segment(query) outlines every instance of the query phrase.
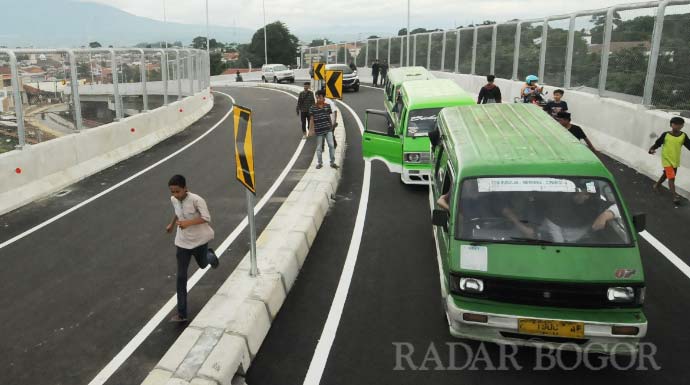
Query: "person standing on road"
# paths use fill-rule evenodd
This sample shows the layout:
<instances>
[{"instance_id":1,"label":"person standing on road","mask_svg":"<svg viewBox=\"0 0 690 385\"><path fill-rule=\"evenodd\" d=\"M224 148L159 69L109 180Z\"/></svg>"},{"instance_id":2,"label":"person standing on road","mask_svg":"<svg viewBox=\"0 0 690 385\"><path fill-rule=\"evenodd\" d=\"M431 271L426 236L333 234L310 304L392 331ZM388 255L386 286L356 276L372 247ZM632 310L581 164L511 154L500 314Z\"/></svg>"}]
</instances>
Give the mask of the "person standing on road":
<instances>
[{"instance_id":1,"label":"person standing on road","mask_svg":"<svg viewBox=\"0 0 690 385\"><path fill-rule=\"evenodd\" d=\"M335 130L338 124L337 122L338 110L333 100L327 97L325 99L325 103L330 107L331 111L331 116L330 114L331 122L331 128L332 126L334 148L337 148L337 142L335 136ZM326 138L322 136L321 138L323 142ZM325 86L322 90L325 92Z\"/></svg>"},{"instance_id":2,"label":"person standing on road","mask_svg":"<svg viewBox=\"0 0 690 385\"><path fill-rule=\"evenodd\" d=\"M387 73L389 68L387 61L388 60L384 60L380 67L381 86L382 85L384 85L386 80Z\"/></svg>"},{"instance_id":3,"label":"person standing on road","mask_svg":"<svg viewBox=\"0 0 690 385\"><path fill-rule=\"evenodd\" d=\"M299 94L296 109L297 115L300 116L301 127L303 135L303 139L306 139L307 135L307 126L309 122L309 116L310 108L315 104L315 100L314 95L310 89L310 82L304 82L304 90Z\"/></svg>"},{"instance_id":4,"label":"person standing on road","mask_svg":"<svg viewBox=\"0 0 690 385\"><path fill-rule=\"evenodd\" d=\"M378 59L375 59L371 67L372 71L373 82L373 86L376 87L378 86L378 79L380 68L380 66L378 62Z\"/></svg>"},{"instance_id":5,"label":"person standing on road","mask_svg":"<svg viewBox=\"0 0 690 385\"><path fill-rule=\"evenodd\" d=\"M487 75L487 84L481 88L477 100L477 104L498 103L502 103L502 98L500 88L494 84L495 79L495 75Z\"/></svg>"},{"instance_id":6,"label":"person standing on road","mask_svg":"<svg viewBox=\"0 0 690 385\"><path fill-rule=\"evenodd\" d=\"M673 117L670 121L671 131L664 132L649 149L649 154L654 154L659 147L662 147L662 165L664 170L660 178L653 187L656 192L663 182L667 179L669 180L669 188L672 194L673 204L680 205L680 196L676 193L675 186L675 181L677 170L680 165L681 150L684 145L690 151L690 140L687 134L681 131L685 122L683 118L679 117Z\"/></svg>"},{"instance_id":7,"label":"person standing on road","mask_svg":"<svg viewBox=\"0 0 690 385\"><path fill-rule=\"evenodd\" d=\"M565 128L574 136L579 140L584 140L586 144L590 149L593 153L597 154L597 152L593 145L584 132L580 126L575 125L571 124L571 114L567 112L559 112L556 117L559 123Z\"/></svg>"},{"instance_id":8,"label":"person standing on road","mask_svg":"<svg viewBox=\"0 0 690 385\"><path fill-rule=\"evenodd\" d=\"M214 237L214 232L210 225L211 217L205 201L202 197L187 190L185 177L181 175L175 175L167 182L171 193L171 201L174 211L174 215L171 222L166 226L166 232L171 233L173 228L177 228L174 244L177 249L176 253L177 263L177 313L169 321L174 322L186 322L188 317L187 306L187 290L188 266L193 255L200 269L205 268L209 263L214 269L218 267L219 261L212 249L208 248L208 244Z\"/></svg>"},{"instance_id":9,"label":"person standing on road","mask_svg":"<svg viewBox=\"0 0 690 385\"><path fill-rule=\"evenodd\" d=\"M310 133L312 130L317 137L317 164L316 168L319 169L323 167L322 155L323 153L323 141L321 137L324 136L329 148L330 164L331 168L337 169L340 167L335 164L335 154L333 134L333 129L331 119L331 108L325 101L325 90L320 90L316 92L316 104L311 107L310 112Z\"/></svg>"}]
</instances>

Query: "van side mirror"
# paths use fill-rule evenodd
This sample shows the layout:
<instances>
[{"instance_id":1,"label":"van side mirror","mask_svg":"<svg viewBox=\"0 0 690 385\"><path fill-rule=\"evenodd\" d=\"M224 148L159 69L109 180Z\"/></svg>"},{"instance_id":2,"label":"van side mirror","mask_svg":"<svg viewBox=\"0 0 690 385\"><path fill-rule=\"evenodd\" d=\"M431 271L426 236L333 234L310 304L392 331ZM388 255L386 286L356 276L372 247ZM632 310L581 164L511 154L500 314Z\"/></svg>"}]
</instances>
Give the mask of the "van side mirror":
<instances>
[{"instance_id":1,"label":"van side mirror","mask_svg":"<svg viewBox=\"0 0 690 385\"><path fill-rule=\"evenodd\" d=\"M447 229L449 218L449 213L447 210L441 209L434 209L432 215L432 224L436 226L441 226Z\"/></svg>"},{"instance_id":2,"label":"van side mirror","mask_svg":"<svg viewBox=\"0 0 690 385\"><path fill-rule=\"evenodd\" d=\"M642 213L638 214L634 214L632 220L633 220L633 224L637 232L641 232L645 230L646 228L646 214Z\"/></svg>"}]
</instances>

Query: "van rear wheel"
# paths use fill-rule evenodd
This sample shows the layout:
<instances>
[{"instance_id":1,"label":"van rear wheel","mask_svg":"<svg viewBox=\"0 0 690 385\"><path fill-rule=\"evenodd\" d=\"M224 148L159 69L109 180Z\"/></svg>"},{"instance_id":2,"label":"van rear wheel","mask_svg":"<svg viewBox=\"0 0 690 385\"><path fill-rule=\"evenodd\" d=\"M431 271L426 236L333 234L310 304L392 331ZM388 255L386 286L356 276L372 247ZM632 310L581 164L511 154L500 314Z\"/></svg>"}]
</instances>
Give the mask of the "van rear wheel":
<instances>
[{"instance_id":1,"label":"van rear wheel","mask_svg":"<svg viewBox=\"0 0 690 385\"><path fill-rule=\"evenodd\" d=\"M266 76L262 76L262 81L266 83L267 81L268 80L264 77Z\"/></svg>"},{"instance_id":2,"label":"van rear wheel","mask_svg":"<svg viewBox=\"0 0 690 385\"><path fill-rule=\"evenodd\" d=\"M278 83L278 78L276 77L274 77L273 80L274 83Z\"/></svg>"}]
</instances>

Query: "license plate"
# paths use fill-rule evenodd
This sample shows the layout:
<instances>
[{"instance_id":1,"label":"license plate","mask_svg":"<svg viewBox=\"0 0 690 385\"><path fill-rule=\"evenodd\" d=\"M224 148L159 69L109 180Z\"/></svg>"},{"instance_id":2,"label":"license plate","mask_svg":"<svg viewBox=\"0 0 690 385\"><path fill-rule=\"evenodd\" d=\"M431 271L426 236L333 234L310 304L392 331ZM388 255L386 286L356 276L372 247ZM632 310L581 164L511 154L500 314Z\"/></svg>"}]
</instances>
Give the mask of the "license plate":
<instances>
[{"instance_id":1,"label":"license plate","mask_svg":"<svg viewBox=\"0 0 690 385\"><path fill-rule=\"evenodd\" d=\"M518 319L518 333L572 338L584 338L584 323L580 322L561 321L553 320L525 319Z\"/></svg>"}]
</instances>

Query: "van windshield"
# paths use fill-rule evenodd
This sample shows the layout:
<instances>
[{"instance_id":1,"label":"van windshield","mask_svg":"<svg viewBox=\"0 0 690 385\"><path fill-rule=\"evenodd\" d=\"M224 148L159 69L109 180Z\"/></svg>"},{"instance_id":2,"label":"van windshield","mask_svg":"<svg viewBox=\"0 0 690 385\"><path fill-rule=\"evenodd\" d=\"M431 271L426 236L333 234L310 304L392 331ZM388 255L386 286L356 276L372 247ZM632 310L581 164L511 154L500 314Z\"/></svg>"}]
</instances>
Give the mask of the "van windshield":
<instances>
[{"instance_id":1,"label":"van windshield","mask_svg":"<svg viewBox=\"0 0 690 385\"><path fill-rule=\"evenodd\" d=\"M442 108L432 108L426 109L413 110L409 112L407 131L407 137L427 136L428 133L434 130L436 123L437 117L441 109Z\"/></svg>"},{"instance_id":2,"label":"van windshield","mask_svg":"<svg viewBox=\"0 0 690 385\"><path fill-rule=\"evenodd\" d=\"M287 67L283 65L277 65L272 67L273 71L283 71L287 70Z\"/></svg>"},{"instance_id":3,"label":"van windshield","mask_svg":"<svg viewBox=\"0 0 690 385\"><path fill-rule=\"evenodd\" d=\"M494 177L467 179L462 182L457 214L456 238L464 240L536 244L560 244L590 246L629 246L631 242L630 233L624 211L619 203L614 189L610 182L602 179L570 177Z\"/></svg>"}]
</instances>

